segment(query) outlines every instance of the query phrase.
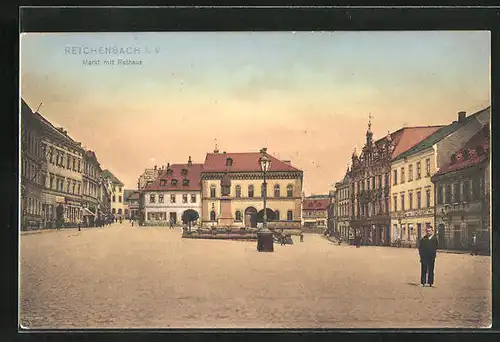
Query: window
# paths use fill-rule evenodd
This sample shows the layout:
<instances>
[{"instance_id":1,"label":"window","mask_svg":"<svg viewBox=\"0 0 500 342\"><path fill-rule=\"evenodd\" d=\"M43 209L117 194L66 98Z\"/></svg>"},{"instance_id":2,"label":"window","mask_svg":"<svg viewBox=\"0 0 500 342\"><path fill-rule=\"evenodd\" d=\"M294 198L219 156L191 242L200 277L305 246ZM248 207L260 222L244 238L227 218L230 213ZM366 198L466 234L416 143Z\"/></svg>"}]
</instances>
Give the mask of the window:
<instances>
[{"instance_id":1,"label":"window","mask_svg":"<svg viewBox=\"0 0 500 342\"><path fill-rule=\"evenodd\" d=\"M196 203L196 194L191 194L190 198L191 196L191 203Z\"/></svg>"},{"instance_id":2,"label":"window","mask_svg":"<svg viewBox=\"0 0 500 342\"><path fill-rule=\"evenodd\" d=\"M122 197L120 194L119 199L120 204L122 201Z\"/></svg>"},{"instance_id":3,"label":"window","mask_svg":"<svg viewBox=\"0 0 500 342\"><path fill-rule=\"evenodd\" d=\"M254 196L254 187L253 185L249 185L248 188L248 196L249 198L253 198Z\"/></svg>"},{"instance_id":4,"label":"window","mask_svg":"<svg viewBox=\"0 0 500 342\"><path fill-rule=\"evenodd\" d=\"M375 178L373 175L372 180L371 184L372 182L372 189L375 189Z\"/></svg>"},{"instance_id":5,"label":"window","mask_svg":"<svg viewBox=\"0 0 500 342\"><path fill-rule=\"evenodd\" d=\"M188 179L184 179L182 184L184 185L182 186L188 186L189 184L189 180Z\"/></svg>"},{"instance_id":6,"label":"window","mask_svg":"<svg viewBox=\"0 0 500 342\"><path fill-rule=\"evenodd\" d=\"M431 192L430 190L426 190L426 207L430 207L431 197Z\"/></svg>"},{"instance_id":7,"label":"window","mask_svg":"<svg viewBox=\"0 0 500 342\"><path fill-rule=\"evenodd\" d=\"M430 158L427 158L426 161L426 177L428 177L432 174L431 173Z\"/></svg>"},{"instance_id":8,"label":"window","mask_svg":"<svg viewBox=\"0 0 500 342\"><path fill-rule=\"evenodd\" d=\"M405 195L403 194L401 194L401 211L405 211Z\"/></svg>"},{"instance_id":9,"label":"window","mask_svg":"<svg viewBox=\"0 0 500 342\"><path fill-rule=\"evenodd\" d=\"M67 193L70 193L70 190L71 182L68 178L67 183Z\"/></svg>"},{"instance_id":10,"label":"window","mask_svg":"<svg viewBox=\"0 0 500 342\"><path fill-rule=\"evenodd\" d=\"M463 200L465 201L469 201L470 199L470 184L469 180L465 180L463 184Z\"/></svg>"},{"instance_id":11,"label":"window","mask_svg":"<svg viewBox=\"0 0 500 342\"><path fill-rule=\"evenodd\" d=\"M210 213L210 220L212 221L216 221L216 214L214 210L213 209Z\"/></svg>"},{"instance_id":12,"label":"window","mask_svg":"<svg viewBox=\"0 0 500 342\"><path fill-rule=\"evenodd\" d=\"M155 203L155 196L156 195L152 194L150 196L150 201L148 202L152 203Z\"/></svg>"},{"instance_id":13,"label":"window","mask_svg":"<svg viewBox=\"0 0 500 342\"><path fill-rule=\"evenodd\" d=\"M421 192L419 191L415 194L417 194L417 209L421 209Z\"/></svg>"},{"instance_id":14,"label":"window","mask_svg":"<svg viewBox=\"0 0 500 342\"><path fill-rule=\"evenodd\" d=\"M443 197L444 188L443 186L439 186L438 188L437 199L438 204L443 204L443 200L444 196Z\"/></svg>"},{"instance_id":15,"label":"window","mask_svg":"<svg viewBox=\"0 0 500 342\"><path fill-rule=\"evenodd\" d=\"M116 209L114 208L112 208L112 214L116 214Z\"/></svg>"},{"instance_id":16,"label":"window","mask_svg":"<svg viewBox=\"0 0 500 342\"><path fill-rule=\"evenodd\" d=\"M226 166L232 166L233 160L231 158L227 158L226 161Z\"/></svg>"},{"instance_id":17,"label":"window","mask_svg":"<svg viewBox=\"0 0 500 342\"><path fill-rule=\"evenodd\" d=\"M416 163L416 180L421 179L421 163L420 161Z\"/></svg>"},{"instance_id":18,"label":"window","mask_svg":"<svg viewBox=\"0 0 500 342\"><path fill-rule=\"evenodd\" d=\"M215 185L211 185L210 188L210 196L211 198L215 198L216 196L216 189Z\"/></svg>"},{"instance_id":19,"label":"window","mask_svg":"<svg viewBox=\"0 0 500 342\"><path fill-rule=\"evenodd\" d=\"M112 197L112 201L115 202L116 202L116 197L114 194Z\"/></svg>"},{"instance_id":20,"label":"window","mask_svg":"<svg viewBox=\"0 0 500 342\"><path fill-rule=\"evenodd\" d=\"M160 194L158 198L158 202L160 203L164 203L164 195L162 194Z\"/></svg>"},{"instance_id":21,"label":"window","mask_svg":"<svg viewBox=\"0 0 500 342\"><path fill-rule=\"evenodd\" d=\"M122 209L120 209L122 208L118 209L118 214L121 215L122 213Z\"/></svg>"},{"instance_id":22,"label":"window","mask_svg":"<svg viewBox=\"0 0 500 342\"><path fill-rule=\"evenodd\" d=\"M413 194L411 191L409 194L408 200L409 198L409 210L412 210L413 208Z\"/></svg>"},{"instance_id":23,"label":"window","mask_svg":"<svg viewBox=\"0 0 500 342\"><path fill-rule=\"evenodd\" d=\"M262 183L261 186L261 197L264 197L265 194L267 197L267 192L266 190L267 184Z\"/></svg>"},{"instance_id":24,"label":"window","mask_svg":"<svg viewBox=\"0 0 500 342\"><path fill-rule=\"evenodd\" d=\"M171 194L170 197L170 203L176 203L176 199L175 194Z\"/></svg>"},{"instance_id":25,"label":"window","mask_svg":"<svg viewBox=\"0 0 500 342\"><path fill-rule=\"evenodd\" d=\"M120 186L119 188L119 192L122 192L122 188Z\"/></svg>"},{"instance_id":26,"label":"window","mask_svg":"<svg viewBox=\"0 0 500 342\"><path fill-rule=\"evenodd\" d=\"M408 180L409 182L413 180L413 166L411 163L408 167Z\"/></svg>"},{"instance_id":27,"label":"window","mask_svg":"<svg viewBox=\"0 0 500 342\"><path fill-rule=\"evenodd\" d=\"M448 204L451 204L452 200L452 188L450 184L449 184L447 185L446 186L446 192L445 196L446 202L444 203Z\"/></svg>"},{"instance_id":28,"label":"window","mask_svg":"<svg viewBox=\"0 0 500 342\"><path fill-rule=\"evenodd\" d=\"M290 210L288 210L287 213L287 220L293 220L293 212Z\"/></svg>"},{"instance_id":29,"label":"window","mask_svg":"<svg viewBox=\"0 0 500 342\"><path fill-rule=\"evenodd\" d=\"M182 203L188 203L188 198L187 194L182 194Z\"/></svg>"},{"instance_id":30,"label":"window","mask_svg":"<svg viewBox=\"0 0 500 342\"><path fill-rule=\"evenodd\" d=\"M455 183L454 186L453 193L454 203L457 203L461 201L460 187L460 183Z\"/></svg>"},{"instance_id":31,"label":"window","mask_svg":"<svg viewBox=\"0 0 500 342\"><path fill-rule=\"evenodd\" d=\"M278 197L276 198L280 197L280 186L281 185L277 184L274 187L274 197Z\"/></svg>"},{"instance_id":32,"label":"window","mask_svg":"<svg viewBox=\"0 0 500 342\"><path fill-rule=\"evenodd\" d=\"M403 167L401 167L401 178L400 182L403 183L405 183L405 168Z\"/></svg>"},{"instance_id":33,"label":"window","mask_svg":"<svg viewBox=\"0 0 500 342\"><path fill-rule=\"evenodd\" d=\"M177 186L177 182L178 183L176 179L172 179L171 182L171 184L175 186L176 184Z\"/></svg>"},{"instance_id":34,"label":"window","mask_svg":"<svg viewBox=\"0 0 500 342\"><path fill-rule=\"evenodd\" d=\"M76 183L73 183L72 189L72 193L75 194L76 187Z\"/></svg>"},{"instance_id":35,"label":"window","mask_svg":"<svg viewBox=\"0 0 500 342\"><path fill-rule=\"evenodd\" d=\"M187 175L188 171L187 169L182 169L181 174L182 175L184 176Z\"/></svg>"},{"instance_id":36,"label":"window","mask_svg":"<svg viewBox=\"0 0 500 342\"><path fill-rule=\"evenodd\" d=\"M240 198L241 196L241 187L240 185L236 185L235 190L235 197Z\"/></svg>"},{"instance_id":37,"label":"window","mask_svg":"<svg viewBox=\"0 0 500 342\"><path fill-rule=\"evenodd\" d=\"M53 185L54 177L53 175L50 175L50 189L53 189Z\"/></svg>"},{"instance_id":38,"label":"window","mask_svg":"<svg viewBox=\"0 0 500 342\"><path fill-rule=\"evenodd\" d=\"M241 211L240 213L240 211L236 211L235 214L235 221L242 221Z\"/></svg>"},{"instance_id":39,"label":"window","mask_svg":"<svg viewBox=\"0 0 500 342\"><path fill-rule=\"evenodd\" d=\"M81 172L81 166L80 161L79 159L77 165L78 163L78 172Z\"/></svg>"},{"instance_id":40,"label":"window","mask_svg":"<svg viewBox=\"0 0 500 342\"><path fill-rule=\"evenodd\" d=\"M280 214L279 210L276 210L275 213L276 221L279 221L280 219Z\"/></svg>"},{"instance_id":41,"label":"window","mask_svg":"<svg viewBox=\"0 0 500 342\"><path fill-rule=\"evenodd\" d=\"M77 160L73 159L73 164L72 162L73 166L73 170L76 171L76 161Z\"/></svg>"},{"instance_id":42,"label":"window","mask_svg":"<svg viewBox=\"0 0 500 342\"><path fill-rule=\"evenodd\" d=\"M397 177L398 175L397 170L394 170L393 173L393 185L397 185L398 183Z\"/></svg>"},{"instance_id":43,"label":"window","mask_svg":"<svg viewBox=\"0 0 500 342\"><path fill-rule=\"evenodd\" d=\"M165 179L161 179L160 181L160 185L161 187L165 187L167 182Z\"/></svg>"},{"instance_id":44,"label":"window","mask_svg":"<svg viewBox=\"0 0 500 342\"><path fill-rule=\"evenodd\" d=\"M67 169L70 169L71 159L71 158L68 154L67 161Z\"/></svg>"},{"instance_id":45,"label":"window","mask_svg":"<svg viewBox=\"0 0 500 342\"><path fill-rule=\"evenodd\" d=\"M382 187L382 175L379 175L378 178L378 188L381 189Z\"/></svg>"},{"instance_id":46,"label":"window","mask_svg":"<svg viewBox=\"0 0 500 342\"><path fill-rule=\"evenodd\" d=\"M293 197L293 185L291 184L290 183L287 187L287 197Z\"/></svg>"}]
</instances>

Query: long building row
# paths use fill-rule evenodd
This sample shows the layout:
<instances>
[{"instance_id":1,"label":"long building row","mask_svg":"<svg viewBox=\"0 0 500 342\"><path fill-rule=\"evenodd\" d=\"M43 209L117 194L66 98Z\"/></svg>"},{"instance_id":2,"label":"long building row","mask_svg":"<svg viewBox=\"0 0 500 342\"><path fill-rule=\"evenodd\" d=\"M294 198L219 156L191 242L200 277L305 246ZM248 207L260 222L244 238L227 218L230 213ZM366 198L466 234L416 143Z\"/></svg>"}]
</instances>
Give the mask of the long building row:
<instances>
[{"instance_id":1,"label":"long building row","mask_svg":"<svg viewBox=\"0 0 500 342\"><path fill-rule=\"evenodd\" d=\"M110 216L114 208L123 184L107 170L103 170L94 152L83 148L81 143L74 141L62 127L57 128L37 111L33 112L25 101L21 98L21 140L20 191L21 229L69 227L81 224L88 226L94 225L96 221Z\"/></svg>"},{"instance_id":2,"label":"long building row","mask_svg":"<svg viewBox=\"0 0 500 342\"><path fill-rule=\"evenodd\" d=\"M490 171L489 143L490 137L490 106L468 116L463 112L459 112L457 120L448 125L419 127L404 127L374 142L370 121L366 135L366 140L360 155L354 150L350 164L343 179L335 184L333 207L329 221L329 229L345 240L360 238L363 244L374 245L397 245L416 246L427 226L434 226L441 248L459 249L470 248L473 241L487 249L490 243L490 191L489 187Z\"/></svg>"},{"instance_id":3,"label":"long building row","mask_svg":"<svg viewBox=\"0 0 500 342\"><path fill-rule=\"evenodd\" d=\"M205 227L225 226L238 227L256 227L263 217L263 196L266 191L268 227L288 229L300 229L302 217L302 190L303 172L292 165L290 161L282 161L268 154L265 148L260 152L238 153L220 152L217 148L211 153L207 153L204 163L193 163L190 156L187 163L172 164L147 170L139 179L137 192L128 194L127 200L132 212L140 215L140 220L146 225L176 225L181 224L186 211L196 212L199 218L195 224ZM271 161L270 168L266 175L267 187L263 187L263 173L260 168L259 159L264 153ZM229 194L223 194L221 181L224 177L230 181Z\"/></svg>"}]
</instances>

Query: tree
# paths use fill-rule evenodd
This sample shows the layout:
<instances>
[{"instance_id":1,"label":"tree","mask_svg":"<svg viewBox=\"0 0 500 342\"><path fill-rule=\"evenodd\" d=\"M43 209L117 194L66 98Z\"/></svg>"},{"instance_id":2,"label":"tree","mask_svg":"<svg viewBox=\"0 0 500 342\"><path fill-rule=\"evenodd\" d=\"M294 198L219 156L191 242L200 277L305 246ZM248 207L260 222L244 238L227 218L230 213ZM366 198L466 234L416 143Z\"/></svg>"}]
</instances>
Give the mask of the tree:
<instances>
[{"instance_id":1,"label":"tree","mask_svg":"<svg viewBox=\"0 0 500 342\"><path fill-rule=\"evenodd\" d=\"M189 231L191 228L191 223L199 219L199 215L198 212L192 209L188 209L182 214L182 218L181 218L183 223L188 225Z\"/></svg>"}]
</instances>

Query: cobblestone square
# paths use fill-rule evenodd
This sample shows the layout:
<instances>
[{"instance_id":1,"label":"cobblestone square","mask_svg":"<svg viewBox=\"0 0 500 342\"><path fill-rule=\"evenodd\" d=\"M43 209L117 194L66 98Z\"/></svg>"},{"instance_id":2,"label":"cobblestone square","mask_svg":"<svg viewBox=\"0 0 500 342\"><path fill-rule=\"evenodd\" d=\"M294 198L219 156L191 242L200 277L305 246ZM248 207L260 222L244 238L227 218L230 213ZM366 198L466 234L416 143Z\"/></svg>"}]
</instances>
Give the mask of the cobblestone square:
<instances>
[{"instance_id":1,"label":"cobblestone square","mask_svg":"<svg viewBox=\"0 0 500 342\"><path fill-rule=\"evenodd\" d=\"M302 243L296 238L293 245L275 245L275 253L258 253L254 242L189 239L182 239L180 229L131 227L128 222L100 228L65 230L21 235L21 272L20 323L26 328L292 328L382 328L489 327L491 320L491 257L463 254L437 253L435 288L421 288L419 284L420 267L417 249L402 248L338 246L318 235L306 234Z\"/></svg>"}]
</instances>

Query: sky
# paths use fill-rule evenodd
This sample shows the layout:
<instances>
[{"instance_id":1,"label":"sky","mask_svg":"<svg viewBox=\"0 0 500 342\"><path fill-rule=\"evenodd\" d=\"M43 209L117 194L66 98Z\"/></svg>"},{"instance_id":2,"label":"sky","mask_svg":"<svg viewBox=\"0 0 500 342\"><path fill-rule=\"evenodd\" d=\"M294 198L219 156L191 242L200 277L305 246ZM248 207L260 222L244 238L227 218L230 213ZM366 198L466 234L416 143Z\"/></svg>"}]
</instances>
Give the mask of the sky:
<instances>
[{"instance_id":1,"label":"sky","mask_svg":"<svg viewBox=\"0 0 500 342\"><path fill-rule=\"evenodd\" d=\"M168 163L185 163L191 155L193 162L203 163L206 153L213 151L216 139L221 152L256 152L266 146L269 153L283 160L291 160L294 166L304 171L304 190L306 194L325 194L344 176L353 148L362 149L370 113L375 140L404 126L446 125L457 119L457 113L463 110L470 114L490 105L490 33L486 31L365 31L361 32L224 32L72 33L23 33L20 39L20 89L22 97L34 111L42 103L39 112L56 126L63 126L72 138L95 152L102 168L111 170L129 189L136 188L139 175L147 168ZM117 65L119 59L141 62L134 65ZM99 61L99 65L85 65L84 60ZM116 65L103 64L113 59Z\"/></svg>"}]
</instances>

